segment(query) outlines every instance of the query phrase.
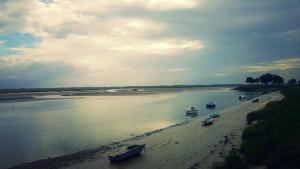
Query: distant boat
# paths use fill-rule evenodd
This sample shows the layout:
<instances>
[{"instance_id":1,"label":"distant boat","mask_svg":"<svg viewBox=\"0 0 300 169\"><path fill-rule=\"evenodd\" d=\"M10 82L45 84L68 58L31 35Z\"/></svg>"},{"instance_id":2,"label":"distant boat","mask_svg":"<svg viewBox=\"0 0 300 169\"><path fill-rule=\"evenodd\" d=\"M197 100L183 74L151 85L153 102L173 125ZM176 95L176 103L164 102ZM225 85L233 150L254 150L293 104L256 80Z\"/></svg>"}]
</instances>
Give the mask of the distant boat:
<instances>
[{"instance_id":1,"label":"distant boat","mask_svg":"<svg viewBox=\"0 0 300 169\"><path fill-rule=\"evenodd\" d=\"M252 101L253 103L258 102L259 102L259 98L256 98L252 99Z\"/></svg>"},{"instance_id":2,"label":"distant boat","mask_svg":"<svg viewBox=\"0 0 300 169\"><path fill-rule=\"evenodd\" d=\"M243 95L240 95L239 98L239 100L245 100L247 98Z\"/></svg>"},{"instance_id":3,"label":"distant boat","mask_svg":"<svg viewBox=\"0 0 300 169\"><path fill-rule=\"evenodd\" d=\"M117 154L108 156L109 160L112 162L119 162L130 158L135 156L139 154L144 150L145 146L145 144L141 144L143 145L131 145L127 146L127 149L123 152L121 152Z\"/></svg>"},{"instance_id":4,"label":"distant boat","mask_svg":"<svg viewBox=\"0 0 300 169\"><path fill-rule=\"evenodd\" d=\"M215 108L216 106L216 104L212 102L207 104L206 103L206 108Z\"/></svg>"},{"instance_id":5,"label":"distant boat","mask_svg":"<svg viewBox=\"0 0 300 169\"><path fill-rule=\"evenodd\" d=\"M213 118L217 118L221 116L220 115L219 112L215 112L215 113L209 115L209 117Z\"/></svg>"},{"instance_id":6,"label":"distant boat","mask_svg":"<svg viewBox=\"0 0 300 169\"><path fill-rule=\"evenodd\" d=\"M205 119L202 123L203 126L212 125L214 121L214 118L208 117L210 118Z\"/></svg>"},{"instance_id":7,"label":"distant boat","mask_svg":"<svg viewBox=\"0 0 300 169\"><path fill-rule=\"evenodd\" d=\"M191 108L185 110L186 114L187 115L194 116L198 114L198 109L192 106L193 107L189 107Z\"/></svg>"}]
</instances>

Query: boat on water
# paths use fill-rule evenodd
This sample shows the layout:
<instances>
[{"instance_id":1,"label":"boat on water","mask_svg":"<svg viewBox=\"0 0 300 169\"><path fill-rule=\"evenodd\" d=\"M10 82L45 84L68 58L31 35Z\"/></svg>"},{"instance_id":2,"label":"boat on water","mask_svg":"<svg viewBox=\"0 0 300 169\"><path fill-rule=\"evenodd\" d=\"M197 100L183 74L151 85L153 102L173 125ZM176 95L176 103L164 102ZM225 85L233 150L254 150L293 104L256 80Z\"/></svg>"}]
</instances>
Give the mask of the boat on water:
<instances>
[{"instance_id":1,"label":"boat on water","mask_svg":"<svg viewBox=\"0 0 300 169\"><path fill-rule=\"evenodd\" d=\"M216 106L216 104L212 102L207 104L206 103L206 108L215 108Z\"/></svg>"},{"instance_id":2,"label":"boat on water","mask_svg":"<svg viewBox=\"0 0 300 169\"><path fill-rule=\"evenodd\" d=\"M256 98L252 99L252 101L253 103L258 102L259 102L259 98Z\"/></svg>"},{"instance_id":3,"label":"boat on water","mask_svg":"<svg viewBox=\"0 0 300 169\"><path fill-rule=\"evenodd\" d=\"M209 115L209 117L213 118L217 118L221 116L220 115L219 112L214 112L214 113Z\"/></svg>"},{"instance_id":4,"label":"boat on water","mask_svg":"<svg viewBox=\"0 0 300 169\"><path fill-rule=\"evenodd\" d=\"M124 151L116 153L116 154L108 156L109 160L112 162L120 162L135 156L140 154L145 148L145 144L141 144L143 145L131 145L127 146L127 147Z\"/></svg>"},{"instance_id":5,"label":"boat on water","mask_svg":"<svg viewBox=\"0 0 300 169\"><path fill-rule=\"evenodd\" d=\"M209 117L203 121L202 124L204 126L212 125L214 121L214 118Z\"/></svg>"},{"instance_id":6,"label":"boat on water","mask_svg":"<svg viewBox=\"0 0 300 169\"><path fill-rule=\"evenodd\" d=\"M245 100L247 98L243 95L240 95L239 98L239 100Z\"/></svg>"},{"instance_id":7,"label":"boat on water","mask_svg":"<svg viewBox=\"0 0 300 169\"><path fill-rule=\"evenodd\" d=\"M188 108L190 109L185 109L186 115L194 116L198 114L198 109L192 106L193 107Z\"/></svg>"}]
</instances>

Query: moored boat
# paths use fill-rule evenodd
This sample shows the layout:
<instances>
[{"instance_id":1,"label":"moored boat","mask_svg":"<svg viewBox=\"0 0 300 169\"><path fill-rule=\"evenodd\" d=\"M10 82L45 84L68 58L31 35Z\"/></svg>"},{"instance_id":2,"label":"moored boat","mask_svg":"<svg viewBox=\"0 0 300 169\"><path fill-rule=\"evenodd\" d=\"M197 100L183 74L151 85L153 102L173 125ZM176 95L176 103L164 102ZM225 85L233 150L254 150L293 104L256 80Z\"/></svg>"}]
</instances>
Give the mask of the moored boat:
<instances>
[{"instance_id":1,"label":"moored boat","mask_svg":"<svg viewBox=\"0 0 300 169\"><path fill-rule=\"evenodd\" d=\"M202 123L203 126L212 125L214 121L214 118L208 117L210 118L205 119Z\"/></svg>"},{"instance_id":2,"label":"moored boat","mask_svg":"<svg viewBox=\"0 0 300 169\"><path fill-rule=\"evenodd\" d=\"M247 98L243 95L240 95L239 98L239 100L245 100Z\"/></svg>"},{"instance_id":3,"label":"moored boat","mask_svg":"<svg viewBox=\"0 0 300 169\"><path fill-rule=\"evenodd\" d=\"M193 107L189 107L191 108L185 110L187 116L188 115L194 116L198 114L198 109L192 106Z\"/></svg>"},{"instance_id":4,"label":"moored boat","mask_svg":"<svg viewBox=\"0 0 300 169\"><path fill-rule=\"evenodd\" d=\"M219 112L215 112L215 113L209 115L209 117L213 118L217 118L221 116L220 115Z\"/></svg>"},{"instance_id":5,"label":"moored boat","mask_svg":"<svg viewBox=\"0 0 300 169\"><path fill-rule=\"evenodd\" d=\"M215 108L216 106L216 104L212 102L207 104L206 103L206 108Z\"/></svg>"},{"instance_id":6,"label":"moored boat","mask_svg":"<svg viewBox=\"0 0 300 169\"><path fill-rule=\"evenodd\" d=\"M259 98L256 98L252 99L252 101L253 103L258 102L259 102Z\"/></svg>"},{"instance_id":7,"label":"moored boat","mask_svg":"<svg viewBox=\"0 0 300 169\"><path fill-rule=\"evenodd\" d=\"M113 155L108 156L109 160L112 162L118 162L128 159L137 155L141 153L145 148L145 144L141 144L143 145L130 145L126 147L128 148L124 151Z\"/></svg>"}]
</instances>

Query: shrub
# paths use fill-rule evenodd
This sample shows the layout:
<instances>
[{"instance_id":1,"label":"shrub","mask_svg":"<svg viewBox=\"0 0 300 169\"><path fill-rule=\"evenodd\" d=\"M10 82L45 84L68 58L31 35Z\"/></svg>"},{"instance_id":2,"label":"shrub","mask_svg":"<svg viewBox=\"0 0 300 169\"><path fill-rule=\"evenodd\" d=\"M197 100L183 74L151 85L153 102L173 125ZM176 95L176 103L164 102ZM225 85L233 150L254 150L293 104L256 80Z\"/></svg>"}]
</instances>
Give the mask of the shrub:
<instances>
[{"instance_id":1,"label":"shrub","mask_svg":"<svg viewBox=\"0 0 300 169\"><path fill-rule=\"evenodd\" d=\"M247 117L248 122L258 120L258 123L252 126L247 127L244 131L242 137L243 140L241 149L248 162L253 165L258 165L265 164L268 168L277 169L300 169L300 131L299 133L300 125L300 88L289 88L281 92L285 95L285 99L281 101L270 103L262 110L250 113Z\"/></svg>"},{"instance_id":2,"label":"shrub","mask_svg":"<svg viewBox=\"0 0 300 169\"><path fill-rule=\"evenodd\" d=\"M247 169L249 168L247 164L241 157L239 153L235 150L231 150L227 156L225 158L225 162L221 164L214 167L214 169Z\"/></svg>"}]
</instances>

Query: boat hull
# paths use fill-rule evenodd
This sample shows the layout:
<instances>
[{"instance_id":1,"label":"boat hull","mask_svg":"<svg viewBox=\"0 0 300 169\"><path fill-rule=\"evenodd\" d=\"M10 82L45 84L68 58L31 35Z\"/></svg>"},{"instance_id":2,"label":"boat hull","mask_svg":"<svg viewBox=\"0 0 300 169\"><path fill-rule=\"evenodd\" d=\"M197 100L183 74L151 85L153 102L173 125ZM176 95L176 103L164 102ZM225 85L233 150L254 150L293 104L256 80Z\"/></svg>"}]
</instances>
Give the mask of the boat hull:
<instances>
[{"instance_id":1,"label":"boat hull","mask_svg":"<svg viewBox=\"0 0 300 169\"><path fill-rule=\"evenodd\" d=\"M205 120L202 122L203 127L204 126L212 125L214 121L214 119L213 118L209 118Z\"/></svg>"},{"instance_id":2,"label":"boat hull","mask_svg":"<svg viewBox=\"0 0 300 169\"><path fill-rule=\"evenodd\" d=\"M212 114L208 116L212 118L217 118L221 116L218 114Z\"/></svg>"},{"instance_id":3,"label":"boat hull","mask_svg":"<svg viewBox=\"0 0 300 169\"><path fill-rule=\"evenodd\" d=\"M120 154L113 156L108 156L109 159L112 163L119 162L123 161L138 155L144 150L145 146L146 145L141 145L133 149L128 150L128 151L121 154Z\"/></svg>"},{"instance_id":4,"label":"boat hull","mask_svg":"<svg viewBox=\"0 0 300 169\"><path fill-rule=\"evenodd\" d=\"M206 108L210 108L211 109L217 107L214 105L206 105Z\"/></svg>"},{"instance_id":5,"label":"boat hull","mask_svg":"<svg viewBox=\"0 0 300 169\"><path fill-rule=\"evenodd\" d=\"M194 107L189 108L191 109L186 109L185 111L187 116L197 116L198 114L198 109Z\"/></svg>"}]
</instances>

